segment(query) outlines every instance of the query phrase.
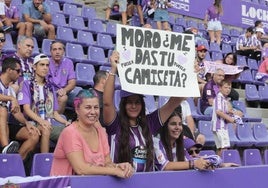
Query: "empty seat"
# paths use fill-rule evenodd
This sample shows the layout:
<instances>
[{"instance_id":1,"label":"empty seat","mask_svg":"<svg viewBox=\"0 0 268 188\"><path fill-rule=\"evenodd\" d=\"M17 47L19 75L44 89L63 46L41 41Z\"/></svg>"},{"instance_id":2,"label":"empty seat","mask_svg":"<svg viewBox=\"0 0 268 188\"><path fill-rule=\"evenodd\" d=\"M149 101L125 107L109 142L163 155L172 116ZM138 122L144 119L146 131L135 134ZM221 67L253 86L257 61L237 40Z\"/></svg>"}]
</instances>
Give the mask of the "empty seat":
<instances>
[{"instance_id":1,"label":"empty seat","mask_svg":"<svg viewBox=\"0 0 268 188\"><path fill-rule=\"evenodd\" d=\"M94 34L101 33L105 33L105 29L103 24L102 21L98 20L88 20L88 30Z\"/></svg>"},{"instance_id":2,"label":"empty seat","mask_svg":"<svg viewBox=\"0 0 268 188\"><path fill-rule=\"evenodd\" d=\"M38 153L34 154L32 166L31 172L31 176L37 175L42 176L49 176L50 174L51 167L53 159L53 153Z\"/></svg>"},{"instance_id":3,"label":"empty seat","mask_svg":"<svg viewBox=\"0 0 268 188\"><path fill-rule=\"evenodd\" d=\"M250 69L251 70L258 70L258 64L257 60L249 58L248 58L247 62L248 66Z\"/></svg>"},{"instance_id":4,"label":"empty seat","mask_svg":"<svg viewBox=\"0 0 268 188\"><path fill-rule=\"evenodd\" d=\"M83 48L82 45L78 44L68 43L66 45L66 57L71 59L74 62L78 62L89 63L86 58L84 54Z\"/></svg>"},{"instance_id":5,"label":"empty seat","mask_svg":"<svg viewBox=\"0 0 268 188\"><path fill-rule=\"evenodd\" d=\"M175 20L175 24L178 25L183 26L181 27L186 28L187 27L186 22L186 20L182 17L177 17Z\"/></svg>"},{"instance_id":6,"label":"empty seat","mask_svg":"<svg viewBox=\"0 0 268 188\"><path fill-rule=\"evenodd\" d=\"M89 19L97 19L96 9L94 7L84 6L83 6L81 11L81 15L83 18L88 20Z\"/></svg>"},{"instance_id":7,"label":"empty seat","mask_svg":"<svg viewBox=\"0 0 268 188\"><path fill-rule=\"evenodd\" d=\"M53 19L52 20L52 24L56 26L56 27L61 26L67 27L68 25L66 21L66 18L64 14L60 13L53 13L52 15Z\"/></svg>"},{"instance_id":8,"label":"empty seat","mask_svg":"<svg viewBox=\"0 0 268 188\"><path fill-rule=\"evenodd\" d=\"M184 30L183 26L179 25L173 25L173 32L183 33L184 31Z\"/></svg>"},{"instance_id":9,"label":"empty seat","mask_svg":"<svg viewBox=\"0 0 268 188\"><path fill-rule=\"evenodd\" d=\"M233 52L232 47L230 44L222 43L222 52L223 54L232 53Z\"/></svg>"},{"instance_id":10,"label":"empty seat","mask_svg":"<svg viewBox=\"0 0 268 188\"><path fill-rule=\"evenodd\" d=\"M206 139L205 140L205 144L203 145L210 147L211 147L215 146L215 142L214 137L212 130L212 122L210 121L201 121L201 119L198 123L198 128L200 132L200 133L204 135Z\"/></svg>"},{"instance_id":11,"label":"empty seat","mask_svg":"<svg viewBox=\"0 0 268 188\"><path fill-rule=\"evenodd\" d=\"M257 89L256 85L250 84L246 84L245 87L245 91L246 101L252 101L250 102L254 101L258 101L260 97Z\"/></svg>"},{"instance_id":12,"label":"empty seat","mask_svg":"<svg viewBox=\"0 0 268 188\"><path fill-rule=\"evenodd\" d=\"M89 86L93 87L94 85L94 83L93 78L95 74L95 70L93 65L89 64L82 63L78 63L77 62L75 71L76 73L76 85L79 86L83 87L84 86Z\"/></svg>"},{"instance_id":13,"label":"empty seat","mask_svg":"<svg viewBox=\"0 0 268 188\"><path fill-rule=\"evenodd\" d=\"M12 176L18 176L25 177L25 171L22 159L20 155L21 154L0 154L0 167L1 165L0 172L0 177L3 178L9 177Z\"/></svg>"},{"instance_id":14,"label":"empty seat","mask_svg":"<svg viewBox=\"0 0 268 188\"><path fill-rule=\"evenodd\" d=\"M144 99L145 103L146 113L148 114L153 112L157 109L156 106L155 100L153 95L145 95Z\"/></svg>"},{"instance_id":15,"label":"empty seat","mask_svg":"<svg viewBox=\"0 0 268 188\"><path fill-rule=\"evenodd\" d=\"M6 33L5 35L5 39L6 39L5 43L2 49L2 51L9 54L14 53L16 52L16 48L14 46L11 34L10 33Z\"/></svg>"},{"instance_id":16,"label":"empty seat","mask_svg":"<svg viewBox=\"0 0 268 188\"><path fill-rule=\"evenodd\" d=\"M240 35L240 31L237 29L233 28L231 29L230 30L230 36L239 37Z\"/></svg>"},{"instance_id":17,"label":"empty seat","mask_svg":"<svg viewBox=\"0 0 268 188\"><path fill-rule=\"evenodd\" d=\"M254 123L253 128L253 133L254 137L256 140L255 146L260 147L264 147L268 146L268 134L267 129L265 124L261 123Z\"/></svg>"},{"instance_id":18,"label":"empty seat","mask_svg":"<svg viewBox=\"0 0 268 188\"><path fill-rule=\"evenodd\" d=\"M66 3L64 3L63 6L63 11L62 11L64 15L69 17L70 15L79 16L79 13L77 5Z\"/></svg>"},{"instance_id":19,"label":"empty seat","mask_svg":"<svg viewBox=\"0 0 268 188\"><path fill-rule=\"evenodd\" d=\"M218 43L212 42L211 41L209 51L212 52L218 52L222 53L222 49L221 51L220 46Z\"/></svg>"},{"instance_id":20,"label":"empty seat","mask_svg":"<svg viewBox=\"0 0 268 188\"><path fill-rule=\"evenodd\" d=\"M86 30L87 28L85 25L84 19L80 16L78 16L70 15L69 20L69 26L67 26L71 28L75 31L80 30Z\"/></svg>"},{"instance_id":21,"label":"empty seat","mask_svg":"<svg viewBox=\"0 0 268 188\"><path fill-rule=\"evenodd\" d=\"M46 2L50 9L51 14L62 12L61 11L59 2L50 0L48 1L46 1ZM53 16L53 18L52 21L54 18ZM13 0L12 1L13 3Z\"/></svg>"},{"instance_id":22,"label":"empty seat","mask_svg":"<svg viewBox=\"0 0 268 188\"><path fill-rule=\"evenodd\" d=\"M98 47L90 46L88 48L88 54L87 52L88 57L89 58L87 58L90 63L94 65L109 65L109 64L106 59L104 49Z\"/></svg>"},{"instance_id":23,"label":"empty seat","mask_svg":"<svg viewBox=\"0 0 268 188\"><path fill-rule=\"evenodd\" d=\"M198 28L197 22L195 20L191 19L187 20L186 21L186 26L189 27Z\"/></svg>"},{"instance_id":24,"label":"empty seat","mask_svg":"<svg viewBox=\"0 0 268 188\"><path fill-rule=\"evenodd\" d=\"M221 60L223 59L223 55L222 52L212 51L211 53L211 57L212 61Z\"/></svg>"},{"instance_id":25,"label":"empty seat","mask_svg":"<svg viewBox=\"0 0 268 188\"><path fill-rule=\"evenodd\" d=\"M59 26L57 29L57 33L56 38L61 41L65 43L68 42L74 42L77 40L74 38L74 34L72 29L70 28L63 27Z\"/></svg>"},{"instance_id":26,"label":"empty seat","mask_svg":"<svg viewBox=\"0 0 268 188\"><path fill-rule=\"evenodd\" d=\"M245 166L254 165L261 165L263 164L261 155L259 150L257 149L245 149L243 153L243 161Z\"/></svg>"},{"instance_id":27,"label":"empty seat","mask_svg":"<svg viewBox=\"0 0 268 188\"><path fill-rule=\"evenodd\" d=\"M114 49L115 45L113 43L112 38L111 36L106 34L99 33L97 34L97 38L96 42L97 46L102 48L105 49Z\"/></svg>"},{"instance_id":28,"label":"empty seat","mask_svg":"<svg viewBox=\"0 0 268 188\"><path fill-rule=\"evenodd\" d=\"M240 165L242 164L241 162L241 158L239 153L238 150L234 149L230 149L228 150L223 150L222 153L222 159L224 163L235 163Z\"/></svg>"},{"instance_id":29,"label":"empty seat","mask_svg":"<svg viewBox=\"0 0 268 188\"><path fill-rule=\"evenodd\" d=\"M106 25L106 34L108 34L112 36L113 37L117 36L116 35L116 23L108 22Z\"/></svg>"},{"instance_id":30,"label":"empty seat","mask_svg":"<svg viewBox=\"0 0 268 188\"><path fill-rule=\"evenodd\" d=\"M41 52L46 55L49 56L51 56L50 47L53 41L54 40L48 39L43 39L41 48Z\"/></svg>"},{"instance_id":31,"label":"empty seat","mask_svg":"<svg viewBox=\"0 0 268 188\"><path fill-rule=\"evenodd\" d=\"M247 113L246 106L245 102L241 101L232 101L232 102L234 106L234 107L239 109L243 112L244 116L242 118L244 122L261 122L262 120L261 118L255 117L250 117Z\"/></svg>"},{"instance_id":32,"label":"empty seat","mask_svg":"<svg viewBox=\"0 0 268 188\"><path fill-rule=\"evenodd\" d=\"M35 37L32 37L34 44L34 48L32 52L32 56L35 56L40 54L40 53L37 40Z\"/></svg>"},{"instance_id":33,"label":"empty seat","mask_svg":"<svg viewBox=\"0 0 268 188\"><path fill-rule=\"evenodd\" d=\"M233 148L233 146L237 145L237 144L239 141L239 139L237 138L235 130L232 123L229 123L227 124L229 136L230 142L230 144Z\"/></svg>"},{"instance_id":34,"label":"empty seat","mask_svg":"<svg viewBox=\"0 0 268 188\"><path fill-rule=\"evenodd\" d=\"M255 137L254 139L253 133L251 127L252 126L248 123L244 123L244 125L238 125L237 128L237 136L239 140L239 142L237 142L237 146L240 147L249 147L253 146L256 142Z\"/></svg>"},{"instance_id":35,"label":"empty seat","mask_svg":"<svg viewBox=\"0 0 268 188\"><path fill-rule=\"evenodd\" d=\"M96 44L96 42L94 40L93 35L92 33L88 31L78 30L77 35L77 43L78 43L85 47L91 46Z\"/></svg>"},{"instance_id":36,"label":"empty seat","mask_svg":"<svg viewBox=\"0 0 268 188\"><path fill-rule=\"evenodd\" d=\"M259 91L260 101L263 102L268 102L268 86L259 86L259 90L257 91Z\"/></svg>"},{"instance_id":37,"label":"empty seat","mask_svg":"<svg viewBox=\"0 0 268 188\"><path fill-rule=\"evenodd\" d=\"M169 15L168 22L172 27L175 23L175 17L171 15Z\"/></svg>"}]
</instances>

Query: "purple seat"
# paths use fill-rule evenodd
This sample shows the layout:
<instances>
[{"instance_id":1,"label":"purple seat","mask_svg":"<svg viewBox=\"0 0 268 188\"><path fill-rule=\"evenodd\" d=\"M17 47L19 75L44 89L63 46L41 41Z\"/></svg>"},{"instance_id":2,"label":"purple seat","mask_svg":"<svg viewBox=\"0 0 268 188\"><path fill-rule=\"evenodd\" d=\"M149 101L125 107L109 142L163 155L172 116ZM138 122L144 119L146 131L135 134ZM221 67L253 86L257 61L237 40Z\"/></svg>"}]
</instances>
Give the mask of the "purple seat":
<instances>
[{"instance_id":1,"label":"purple seat","mask_svg":"<svg viewBox=\"0 0 268 188\"><path fill-rule=\"evenodd\" d=\"M256 142L255 138L253 137L253 133L251 127L252 126L248 123L244 123L244 125L238 125L237 128L237 136L239 140L239 142L237 142L237 146L240 147L249 147L253 146Z\"/></svg>"},{"instance_id":2,"label":"purple seat","mask_svg":"<svg viewBox=\"0 0 268 188\"><path fill-rule=\"evenodd\" d=\"M267 166L268 162L268 149L265 149L264 152L264 164L266 164Z\"/></svg>"},{"instance_id":3,"label":"purple seat","mask_svg":"<svg viewBox=\"0 0 268 188\"><path fill-rule=\"evenodd\" d=\"M212 61L221 60L223 59L223 55L222 52L212 51L211 53L211 57Z\"/></svg>"},{"instance_id":4,"label":"purple seat","mask_svg":"<svg viewBox=\"0 0 268 188\"><path fill-rule=\"evenodd\" d=\"M209 51L212 52L217 52L222 53L222 51L219 44L214 42L211 42L210 45Z\"/></svg>"},{"instance_id":5,"label":"purple seat","mask_svg":"<svg viewBox=\"0 0 268 188\"><path fill-rule=\"evenodd\" d=\"M210 121L204 121L200 120L198 123L198 128L200 132L200 133L204 135L206 139L205 138L205 142L204 146L210 147L214 147L215 146L215 142L213 133L211 129L212 127L212 122Z\"/></svg>"},{"instance_id":6,"label":"purple seat","mask_svg":"<svg viewBox=\"0 0 268 188\"><path fill-rule=\"evenodd\" d=\"M93 20L89 19L88 22L88 30L94 34L101 33L105 33L105 29L103 24L102 21L98 20L94 20L93 18Z\"/></svg>"},{"instance_id":7,"label":"purple seat","mask_svg":"<svg viewBox=\"0 0 268 188\"><path fill-rule=\"evenodd\" d=\"M51 56L50 47L53 41L54 40L48 39L43 39L41 48L41 52L46 55L49 56Z\"/></svg>"},{"instance_id":8,"label":"purple seat","mask_svg":"<svg viewBox=\"0 0 268 188\"><path fill-rule=\"evenodd\" d=\"M188 97L187 100L188 103L190 107L192 115L193 118L198 121L200 120L204 120L207 121L211 120L211 116L209 116L201 114L198 113L197 108L194 103L194 101L192 97Z\"/></svg>"},{"instance_id":9,"label":"purple seat","mask_svg":"<svg viewBox=\"0 0 268 188\"><path fill-rule=\"evenodd\" d=\"M177 17L175 20L175 24L178 25L182 26L184 29L188 26L186 24L186 19L185 19L182 17Z\"/></svg>"},{"instance_id":10,"label":"purple seat","mask_svg":"<svg viewBox=\"0 0 268 188\"><path fill-rule=\"evenodd\" d=\"M237 137L232 123L228 123L227 126L228 126L228 130L230 142L230 144L233 148L233 146L238 145L236 144L240 141L239 140Z\"/></svg>"},{"instance_id":11,"label":"purple seat","mask_svg":"<svg viewBox=\"0 0 268 188\"><path fill-rule=\"evenodd\" d=\"M245 91L246 101L259 101L260 95L259 97L258 91L256 85L250 84L246 84L245 87Z\"/></svg>"},{"instance_id":12,"label":"purple seat","mask_svg":"<svg viewBox=\"0 0 268 188\"><path fill-rule=\"evenodd\" d=\"M70 28L68 28L60 26L57 29L57 31L56 38L64 43L69 42L74 42L77 40L74 38L74 34L72 29Z\"/></svg>"},{"instance_id":13,"label":"purple seat","mask_svg":"<svg viewBox=\"0 0 268 188\"><path fill-rule=\"evenodd\" d=\"M216 154L214 150L201 150L199 154L199 156L204 156L215 155Z\"/></svg>"},{"instance_id":14,"label":"purple seat","mask_svg":"<svg viewBox=\"0 0 268 188\"><path fill-rule=\"evenodd\" d=\"M226 43L222 43L222 53L225 54L230 53L234 50L232 50L232 46L231 45Z\"/></svg>"},{"instance_id":15,"label":"purple seat","mask_svg":"<svg viewBox=\"0 0 268 188\"><path fill-rule=\"evenodd\" d=\"M259 89L258 92L259 90L260 102L268 102L268 86L259 86Z\"/></svg>"},{"instance_id":16,"label":"purple seat","mask_svg":"<svg viewBox=\"0 0 268 188\"><path fill-rule=\"evenodd\" d=\"M198 40L197 43L198 47L200 45L204 45L208 50L209 48L209 44L207 40Z\"/></svg>"},{"instance_id":17,"label":"purple seat","mask_svg":"<svg viewBox=\"0 0 268 188\"><path fill-rule=\"evenodd\" d=\"M212 60L210 55L211 54L207 52L205 58L205 60L210 61Z\"/></svg>"},{"instance_id":18,"label":"purple seat","mask_svg":"<svg viewBox=\"0 0 268 188\"><path fill-rule=\"evenodd\" d=\"M237 65L242 66L247 66L247 61L245 56L237 55Z\"/></svg>"},{"instance_id":19,"label":"purple seat","mask_svg":"<svg viewBox=\"0 0 268 188\"><path fill-rule=\"evenodd\" d=\"M85 25L85 23L83 17L79 16L70 15L69 20L69 25L68 27L72 28L73 31L82 30L86 30L87 28Z\"/></svg>"},{"instance_id":20,"label":"purple seat","mask_svg":"<svg viewBox=\"0 0 268 188\"><path fill-rule=\"evenodd\" d=\"M116 23L108 22L106 25L106 34L108 34L112 36L113 37L117 36L116 35Z\"/></svg>"},{"instance_id":21,"label":"purple seat","mask_svg":"<svg viewBox=\"0 0 268 188\"><path fill-rule=\"evenodd\" d=\"M247 62L248 66L250 69L251 70L258 70L258 64L257 60L249 58L248 58Z\"/></svg>"},{"instance_id":22,"label":"purple seat","mask_svg":"<svg viewBox=\"0 0 268 188\"><path fill-rule=\"evenodd\" d=\"M162 106L168 102L169 98L170 97L164 96L159 96L158 99L158 108L162 107Z\"/></svg>"},{"instance_id":23,"label":"purple seat","mask_svg":"<svg viewBox=\"0 0 268 188\"><path fill-rule=\"evenodd\" d=\"M173 15L169 15L168 22L172 27L175 23L175 17Z\"/></svg>"},{"instance_id":24,"label":"purple seat","mask_svg":"<svg viewBox=\"0 0 268 188\"><path fill-rule=\"evenodd\" d=\"M173 25L173 32L183 33L184 31L184 30L183 26L179 25Z\"/></svg>"},{"instance_id":25,"label":"purple seat","mask_svg":"<svg viewBox=\"0 0 268 188\"><path fill-rule=\"evenodd\" d=\"M11 54L16 52L16 48L14 46L11 34L10 33L6 33L5 35L6 41L4 47L3 45L2 51L9 54L9 53Z\"/></svg>"},{"instance_id":26,"label":"purple seat","mask_svg":"<svg viewBox=\"0 0 268 188\"><path fill-rule=\"evenodd\" d=\"M112 38L111 36L106 34L98 33L97 36L96 44L97 46L102 48L106 50L107 49L114 49L115 45L113 43Z\"/></svg>"},{"instance_id":27,"label":"purple seat","mask_svg":"<svg viewBox=\"0 0 268 188\"><path fill-rule=\"evenodd\" d=\"M32 166L31 172L31 176L33 176L37 175L45 177L50 175L51 166L52 166L53 157L53 153L37 153L35 154L34 154Z\"/></svg>"},{"instance_id":28,"label":"purple seat","mask_svg":"<svg viewBox=\"0 0 268 188\"><path fill-rule=\"evenodd\" d=\"M77 7L81 7L84 5L80 3L75 1L76 0L55 0L61 4L59 5L62 5L66 3L76 5Z\"/></svg>"},{"instance_id":29,"label":"purple seat","mask_svg":"<svg viewBox=\"0 0 268 188\"><path fill-rule=\"evenodd\" d=\"M109 64L106 59L104 51L102 48L91 46L89 46L88 49L88 54L87 52L88 57L89 58L87 58L90 63L94 65L109 65Z\"/></svg>"},{"instance_id":30,"label":"purple seat","mask_svg":"<svg viewBox=\"0 0 268 188\"><path fill-rule=\"evenodd\" d=\"M256 140L256 142L255 146L258 147L264 147L268 146L268 134L267 129L265 124L261 123L254 123L253 128L253 133L254 137Z\"/></svg>"},{"instance_id":31,"label":"purple seat","mask_svg":"<svg viewBox=\"0 0 268 188\"><path fill-rule=\"evenodd\" d=\"M81 15L84 19L88 20L89 19L97 19L96 9L94 7L84 6L83 6L81 11Z\"/></svg>"},{"instance_id":32,"label":"purple seat","mask_svg":"<svg viewBox=\"0 0 268 188\"><path fill-rule=\"evenodd\" d=\"M120 94L121 90L115 90L114 97L114 102L116 110L119 111L119 107L121 99Z\"/></svg>"},{"instance_id":33,"label":"purple seat","mask_svg":"<svg viewBox=\"0 0 268 188\"><path fill-rule=\"evenodd\" d=\"M52 24L56 26L56 27L60 26L67 27L68 25L66 21L66 18L64 14L60 13L53 13L52 16Z\"/></svg>"},{"instance_id":34,"label":"purple seat","mask_svg":"<svg viewBox=\"0 0 268 188\"><path fill-rule=\"evenodd\" d=\"M77 78L76 84L77 86L81 86L81 87L85 86L89 86L93 87L94 85L94 83L93 78L95 74L95 70L93 65L89 64L81 63L77 63L76 66L75 70L76 74L76 80Z\"/></svg>"},{"instance_id":35,"label":"purple seat","mask_svg":"<svg viewBox=\"0 0 268 188\"><path fill-rule=\"evenodd\" d=\"M206 31L206 28L204 23L202 22L198 22L197 25L198 30L201 31Z\"/></svg>"},{"instance_id":36,"label":"purple seat","mask_svg":"<svg viewBox=\"0 0 268 188\"><path fill-rule=\"evenodd\" d=\"M230 36L239 37L240 35L240 31L237 29L233 28L231 29L230 30Z\"/></svg>"},{"instance_id":37,"label":"purple seat","mask_svg":"<svg viewBox=\"0 0 268 188\"><path fill-rule=\"evenodd\" d=\"M248 116L246 108L246 106L245 102L241 101L232 101L234 107L239 109L243 112L244 116L242 118L244 122L261 122L262 120L261 118L253 117Z\"/></svg>"},{"instance_id":38,"label":"purple seat","mask_svg":"<svg viewBox=\"0 0 268 188\"><path fill-rule=\"evenodd\" d=\"M82 45L78 44L68 43L66 45L66 57L69 58L74 62L76 62L89 63L86 58L84 54L83 48Z\"/></svg>"},{"instance_id":39,"label":"purple seat","mask_svg":"<svg viewBox=\"0 0 268 188\"><path fill-rule=\"evenodd\" d=\"M70 15L79 16L79 13L77 5L66 3L64 3L63 6L63 11L62 11L65 16L69 17Z\"/></svg>"},{"instance_id":40,"label":"purple seat","mask_svg":"<svg viewBox=\"0 0 268 188\"><path fill-rule=\"evenodd\" d=\"M245 166L254 165L261 165L263 164L261 155L259 149L245 149L243 152L243 162Z\"/></svg>"},{"instance_id":41,"label":"purple seat","mask_svg":"<svg viewBox=\"0 0 268 188\"><path fill-rule=\"evenodd\" d=\"M234 149L230 149L228 150L223 150L222 155L222 159L224 163L235 163L240 165L242 164L241 161L240 155L238 151L239 150Z\"/></svg>"},{"instance_id":42,"label":"purple seat","mask_svg":"<svg viewBox=\"0 0 268 188\"><path fill-rule=\"evenodd\" d=\"M1 165L0 172L0 177L3 178L9 177L12 176L17 176L26 177L22 159L20 154L0 154L0 167Z\"/></svg>"},{"instance_id":43,"label":"purple seat","mask_svg":"<svg viewBox=\"0 0 268 188\"><path fill-rule=\"evenodd\" d=\"M222 35L227 36L229 37L230 35L230 29L227 27L223 27L222 30Z\"/></svg>"},{"instance_id":44,"label":"purple seat","mask_svg":"<svg viewBox=\"0 0 268 188\"><path fill-rule=\"evenodd\" d=\"M92 46L92 45L96 45L96 42L94 40L93 35L92 33L88 31L78 30L77 35L77 43L78 43L85 47Z\"/></svg>"},{"instance_id":45,"label":"purple seat","mask_svg":"<svg viewBox=\"0 0 268 188\"><path fill-rule=\"evenodd\" d=\"M257 70L251 70L252 76L254 81L254 85L255 84L259 86L262 85L263 86L266 84L262 81L260 81L256 79Z\"/></svg>"},{"instance_id":46,"label":"purple seat","mask_svg":"<svg viewBox=\"0 0 268 188\"><path fill-rule=\"evenodd\" d=\"M37 40L35 37L32 37L34 44L34 48L32 54L32 56L36 56L36 55L40 54L40 53Z\"/></svg>"},{"instance_id":47,"label":"purple seat","mask_svg":"<svg viewBox=\"0 0 268 188\"><path fill-rule=\"evenodd\" d=\"M198 28L198 25L196 21L192 19L188 19L190 20L186 20L186 25L187 27L191 27Z\"/></svg>"},{"instance_id":48,"label":"purple seat","mask_svg":"<svg viewBox=\"0 0 268 188\"><path fill-rule=\"evenodd\" d=\"M248 69L246 70L245 70L242 72L240 74L237 80L242 84L252 84L254 83L254 79L253 78L250 70Z\"/></svg>"},{"instance_id":49,"label":"purple seat","mask_svg":"<svg viewBox=\"0 0 268 188\"><path fill-rule=\"evenodd\" d=\"M50 9L51 14L53 14L61 12L60 6L59 2L50 0L49 1L47 0L46 2ZM54 18L53 16L52 21ZM13 0L12 1L13 3Z\"/></svg>"}]
</instances>

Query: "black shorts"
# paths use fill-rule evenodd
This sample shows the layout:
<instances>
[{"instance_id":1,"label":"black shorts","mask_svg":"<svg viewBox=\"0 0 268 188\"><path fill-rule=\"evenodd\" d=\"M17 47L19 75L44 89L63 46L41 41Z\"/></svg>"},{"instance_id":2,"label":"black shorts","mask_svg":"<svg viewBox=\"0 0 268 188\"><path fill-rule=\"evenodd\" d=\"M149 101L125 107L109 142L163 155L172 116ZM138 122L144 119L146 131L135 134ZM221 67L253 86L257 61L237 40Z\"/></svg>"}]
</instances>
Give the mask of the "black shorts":
<instances>
[{"instance_id":1,"label":"black shorts","mask_svg":"<svg viewBox=\"0 0 268 188\"><path fill-rule=\"evenodd\" d=\"M16 136L18 132L19 132L21 128L22 128L24 127L18 124L12 123L10 123L8 124L9 128L9 136L10 140L16 140Z\"/></svg>"},{"instance_id":2,"label":"black shorts","mask_svg":"<svg viewBox=\"0 0 268 188\"><path fill-rule=\"evenodd\" d=\"M132 1L133 5L142 5L142 0L129 0L128 3L131 3Z\"/></svg>"}]
</instances>

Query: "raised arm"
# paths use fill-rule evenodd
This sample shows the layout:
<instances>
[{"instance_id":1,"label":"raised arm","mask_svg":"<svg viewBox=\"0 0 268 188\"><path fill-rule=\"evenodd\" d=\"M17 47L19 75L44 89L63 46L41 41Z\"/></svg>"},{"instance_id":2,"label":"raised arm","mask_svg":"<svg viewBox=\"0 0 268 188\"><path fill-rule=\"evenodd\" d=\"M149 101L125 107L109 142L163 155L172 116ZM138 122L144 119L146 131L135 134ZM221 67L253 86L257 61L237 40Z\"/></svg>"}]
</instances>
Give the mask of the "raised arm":
<instances>
[{"instance_id":1,"label":"raised arm","mask_svg":"<svg viewBox=\"0 0 268 188\"><path fill-rule=\"evenodd\" d=\"M114 92L115 88L114 86L115 82L115 78L117 70L117 64L119 61L119 53L114 51L111 56L110 59L111 65L111 69L109 75L105 84L103 95L103 119L105 124L108 125L115 119L116 113L116 109L114 103Z\"/></svg>"}]
</instances>

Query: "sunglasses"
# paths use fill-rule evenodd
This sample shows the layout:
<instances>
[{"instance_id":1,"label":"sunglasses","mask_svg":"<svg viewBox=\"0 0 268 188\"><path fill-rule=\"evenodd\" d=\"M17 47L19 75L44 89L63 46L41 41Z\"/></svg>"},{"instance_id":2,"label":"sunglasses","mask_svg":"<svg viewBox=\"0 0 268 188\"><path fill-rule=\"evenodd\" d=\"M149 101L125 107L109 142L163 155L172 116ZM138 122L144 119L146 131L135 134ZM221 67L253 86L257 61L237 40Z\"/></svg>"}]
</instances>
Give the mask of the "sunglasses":
<instances>
[{"instance_id":1,"label":"sunglasses","mask_svg":"<svg viewBox=\"0 0 268 188\"><path fill-rule=\"evenodd\" d=\"M21 71L21 69L11 69L14 70L19 74Z\"/></svg>"},{"instance_id":2,"label":"sunglasses","mask_svg":"<svg viewBox=\"0 0 268 188\"><path fill-rule=\"evenodd\" d=\"M4 38L0 38L0 42L2 43L6 41L6 39Z\"/></svg>"},{"instance_id":3,"label":"sunglasses","mask_svg":"<svg viewBox=\"0 0 268 188\"><path fill-rule=\"evenodd\" d=\"M196 149L194 150L190 150L187 152L191 155L193 155L193 153L199 154L201 150L200 149Z\"/></svg>"}]
</instances>

